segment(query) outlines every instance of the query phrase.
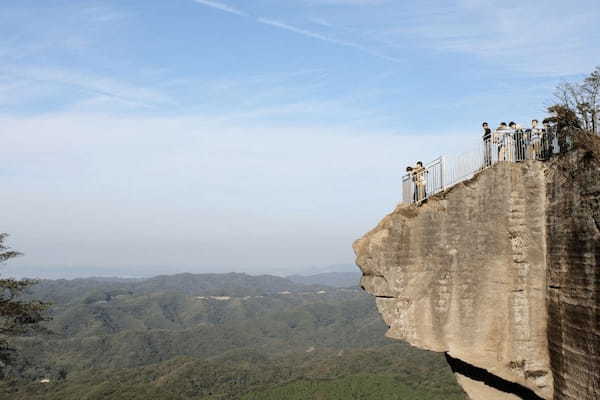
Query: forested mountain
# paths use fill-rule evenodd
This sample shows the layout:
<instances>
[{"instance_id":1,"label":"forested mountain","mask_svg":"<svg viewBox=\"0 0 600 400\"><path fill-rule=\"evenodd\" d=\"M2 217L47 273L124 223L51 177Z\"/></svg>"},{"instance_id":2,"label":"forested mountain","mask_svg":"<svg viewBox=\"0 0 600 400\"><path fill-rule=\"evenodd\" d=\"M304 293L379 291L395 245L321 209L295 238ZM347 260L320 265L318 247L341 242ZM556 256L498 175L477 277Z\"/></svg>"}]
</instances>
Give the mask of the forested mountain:
<instances>
[{"instance_id":1,"label":"forested mountain","mask_svg":"<svg viewBox=\"0 0 600 400\"><path fill-rule=\"evenodd\" d=\"M9 371L16 380L3 382L0 393L15 399L155 398L168 399L245 398L249 399L302 398L301 393L326 393L326 398L339 398L349 390L361 391L374 385L394 393L404 390L409 398L463 398L441 356L416 350L385 338L386 327L375 310L374 299L357 288L336 288L295 283L287 279L271 276L252 276L241 274L182 274L142 280L81 279L70 281L44 281L30 292L30 296L53 302L47 333L33 337L20 338L15 344L19 351L15 366ZM365 382L353 389L350 382ZM41 384L41 379L49 379L51 383Z\"/></svg>"}]
</instances>

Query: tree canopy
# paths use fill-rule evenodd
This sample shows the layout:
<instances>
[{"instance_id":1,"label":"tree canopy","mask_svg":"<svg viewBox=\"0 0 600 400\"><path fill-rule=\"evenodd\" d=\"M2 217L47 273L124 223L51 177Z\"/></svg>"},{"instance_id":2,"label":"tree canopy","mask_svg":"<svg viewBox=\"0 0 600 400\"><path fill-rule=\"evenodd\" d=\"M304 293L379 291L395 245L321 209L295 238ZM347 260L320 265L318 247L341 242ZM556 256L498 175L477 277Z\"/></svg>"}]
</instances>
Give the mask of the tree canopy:
<instances>
[{"instance_id":1,"label":"tree canopy","mask_svg":"<svg viewBox=\"0 0 600 400\"><path fill-rule=\"evenodd\" d=\"M556 123L559 127L574 128L580 128L596 134L600 134L600 65L580 82L564 82L558 85L554 94L557 103L548 108L547 110L554 115L546 120L549 122Z\"/></svg>"}]
</instances>

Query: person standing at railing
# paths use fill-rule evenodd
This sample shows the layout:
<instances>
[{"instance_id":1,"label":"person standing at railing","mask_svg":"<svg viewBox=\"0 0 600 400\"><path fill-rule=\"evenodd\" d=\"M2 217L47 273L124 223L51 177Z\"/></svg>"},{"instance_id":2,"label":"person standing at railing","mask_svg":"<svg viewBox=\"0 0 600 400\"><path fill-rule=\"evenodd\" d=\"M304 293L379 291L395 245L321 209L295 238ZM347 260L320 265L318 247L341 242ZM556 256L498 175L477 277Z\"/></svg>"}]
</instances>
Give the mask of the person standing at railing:
<instances>
[{"instance_id":1,"label":"person standing at railing","mask_svg":"<svg viewBox=\"0 0 600 400\"><path fill-rule=\"evenodd\" d=\"M407 166L406 171L408 179L406 183L410 189L410 192L406 194L409 195L409 193L411 198L412 196L412 201L415 202L417 201L417 196L416 185L413 172L414 168L411 166ZM405 198L409 198L408 196Z\"/></svg>"},{"instance_id":2,"label":"person standing at railing","mask_svg":"<svg viewBox=\"0 0 600 400\"><path fill-rule=\"evenodd\" d=\"M513 121L512 120L509 124L510 135L509 136L508 148L509 160L515 162L523 161L526 157L526 151L528 139L521 126L521 125Z\"/></svg>"},{"instance_id":3,"label":"person standing at railing","mask_svg":"<svg viewBox=\"0 0 600 400\"><path fill-rule=\"evenodd\" d=\"M484 167L490 166L492 162L492 132L487 122L482 122L483 134L484 158Z\"/></svg>"},{"instance_id":4,"label":"person standing at railing","mask_svg":"<svg viewBox=\"0 0 600 400\"><path fill-rule=\"evenodd\" d=\"M501 122L499 126L496 130L494 134L494 141L498 146L498 161L505 161L509 159L509 146L513 139L510 139L511 131L507 126L506 122Z\"/></svg>"},{"instance_id":5,"label":"person standing at railing","mask_svg":"<svg viewBox=\"0 0 600 400\"><path fill-rule=\"evenodd\" d=\"M528 148L528 159L534 160L544 158L543 154L543 139L544 133L542 129L537 126L538 122L535 118L531 123L531 129L529 129L530 135L530 142Z\"/></svg>"},{"instance_id":6,"label":"person standing at railing","mask_svg":"<svg viewBox=\"0 0 600 400\"><path fill-rule=\"evenodd\" d=\"M414 170L413 170L415 186L415 193L416 203L426 198L427 193L426 192L426 176L428 173L427 169L424 167L422 162L418 161Z\"/></svg>"},{"instance_id":7,"label":"person standing at railing","mask_svg":"<svg viewBox=\"0 0 600 400\"><path fill-rule=\"evenodd\" d=\"M511 120L509 126L510 130L511 128L513 141L512 142L513 148L511 149L512 157L511 156L512 161L522 161L526 158L527 135L523 131L520 125Z\"/></svg>"},{"instance_id":8,"label":"person standing at railing","mask_svg":"<svg viewBox=\"0 0 600 400\"><path fill-rule=\"evenodd\" d=\"M545 152L545 157L546 159L550 157L554 154L555 148L555 136L554 131L548 121L543 121L543 127L542 129L544 133L543 138L544 143L543 144Z\"/></svg>"}]
</instances>

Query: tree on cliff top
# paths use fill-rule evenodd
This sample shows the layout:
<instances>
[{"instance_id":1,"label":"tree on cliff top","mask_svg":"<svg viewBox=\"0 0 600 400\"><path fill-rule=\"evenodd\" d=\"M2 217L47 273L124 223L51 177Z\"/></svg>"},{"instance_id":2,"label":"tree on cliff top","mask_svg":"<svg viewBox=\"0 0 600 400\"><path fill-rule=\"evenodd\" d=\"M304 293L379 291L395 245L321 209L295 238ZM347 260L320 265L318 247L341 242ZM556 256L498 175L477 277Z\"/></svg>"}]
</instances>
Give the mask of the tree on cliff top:
<instances>
[{"instance_id":1,"label":"tree on cliff top","mask_svg":"<svg viewBox=\"0 0 600 400\"><path fill-rule=\"evenodd\" d=\"M38 327L38 323L46 319L45 312L48 307L47 303L36 301L30 301L20 300L20 297L27 288L37 283L37 281L26 279L19 280L12 278L0 278L0 378L4 377L6 367L11 360L14 351L9 344L9 338L20 334L24 334L34 328ZM0 264L1 264L22 254L12 250L5 243L8 234L0 233Z\"/></svg>"},{"instance_id":2,"label":"tree on cliff top","mask_svg":"<svg viewBox=\"0 0 600 400\"><path fill-rule=\"evenodd\" d=\"M574 121L577 121L577 126L593 133L600 134L600 65L581 82L575 83L563 82L557 86L554 96L558 103L548 108L548 111L554 114L555 122L562 126L574 127Z\"/></svg>"},{"instance_id":3,"label":"tree on cliff top","mask_svg":"<svg viewBox=\"0 0 600 400\"><path fill-rule=\"evenodd\" d=\"M560 132L564 129L581 129L581 122L575 112L567 106L557 104L552 106L548 107L548 112L552 113L552 116L545 119L544 122L548 122L552 123L556 125L558 131Z\"/></svg>"}]
</instances>

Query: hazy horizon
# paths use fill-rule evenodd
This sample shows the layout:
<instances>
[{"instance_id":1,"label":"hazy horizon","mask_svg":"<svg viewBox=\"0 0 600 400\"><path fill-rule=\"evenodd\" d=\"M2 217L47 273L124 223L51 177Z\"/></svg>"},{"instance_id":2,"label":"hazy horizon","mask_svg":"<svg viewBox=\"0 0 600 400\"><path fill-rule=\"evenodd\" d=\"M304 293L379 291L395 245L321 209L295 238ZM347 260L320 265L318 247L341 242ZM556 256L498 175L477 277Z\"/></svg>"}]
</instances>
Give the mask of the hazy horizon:
<instances>
[{"instance_id":1,"label":"hazy horizon","mask_svg":"<svg viewBox=\"0 0 600 400\"><path fill-rule=\"evenodd\" d=\"M229 270L217 267L197 268L188 269L164 266L156 266L152 267L142 266L133 267L126 270L119 268L82 266L66 267L53 267L18 265L13 265L9 263L0 267L0 275L20 279L26 278L37 279L48 279L52 280L65 279L96 278L131 278L135 279L156 277L162 275L172 275L188 273L201 274L217 273L221 274L232 273L241 273L254 276L261 275L271 275L284 277L295 275L307 276L328 273L346 273L353 272L360 273L359 268L354 264L344 264L313 266L298 269L290 268L268 269L249 269L239 268Z\"/></svg>"}]
</instances>

